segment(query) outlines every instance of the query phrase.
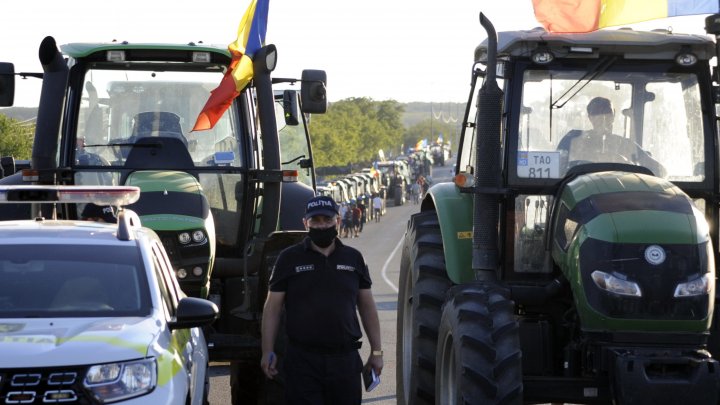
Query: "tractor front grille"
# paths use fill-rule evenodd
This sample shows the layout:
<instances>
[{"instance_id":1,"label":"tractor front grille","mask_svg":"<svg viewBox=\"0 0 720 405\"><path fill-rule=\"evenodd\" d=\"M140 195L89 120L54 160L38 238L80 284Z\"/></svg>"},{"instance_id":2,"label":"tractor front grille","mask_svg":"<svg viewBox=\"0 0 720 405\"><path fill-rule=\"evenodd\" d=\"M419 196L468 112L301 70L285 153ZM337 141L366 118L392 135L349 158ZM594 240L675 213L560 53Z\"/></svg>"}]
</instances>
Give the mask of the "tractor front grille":
<instances>
[{"instance_id":1,"label":"tractor front grille","mask_svg":"<svg viewBox=\"0 0 720 405\"><path fill-rule=\"evenodd\" d=\"M677 285L707 272L708 266L707 242L695 245L667 244L660 244L666 253L666 260L661 265L651 265L645 258L644 253L649 244L612 243L588 238L580 248L580 264L583 285L590 305L597 311L606 316L618 319L670 320L702 320L708 316L709 302L709 295L678 298L673 296ZM591 278L591 273L596 270L619 275L638 284L642 292L642 297L621 296L600 289Z\"/></svg>"}]
</instances>

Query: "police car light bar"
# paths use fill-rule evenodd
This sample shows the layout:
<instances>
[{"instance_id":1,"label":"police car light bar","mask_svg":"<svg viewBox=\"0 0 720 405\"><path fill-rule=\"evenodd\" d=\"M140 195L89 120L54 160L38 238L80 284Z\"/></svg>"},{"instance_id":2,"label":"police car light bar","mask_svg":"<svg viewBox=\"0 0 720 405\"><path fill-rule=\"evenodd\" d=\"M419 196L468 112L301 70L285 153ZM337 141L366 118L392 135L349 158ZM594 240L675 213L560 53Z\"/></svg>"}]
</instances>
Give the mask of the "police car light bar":
<instances>
[{"instance_id":1,"label":"police car light bar","mask_svg":"<svg viewBox=\"0 0 720 405\"><path fill-rule=\"evenodd\" d=\"M0 203L51 203L55 202L66 203L93 203L99 205L104 205L123 206L131 204L138 200L140 195L140 188L131 186L0 186Z\"/></svg>"}]
</instances>

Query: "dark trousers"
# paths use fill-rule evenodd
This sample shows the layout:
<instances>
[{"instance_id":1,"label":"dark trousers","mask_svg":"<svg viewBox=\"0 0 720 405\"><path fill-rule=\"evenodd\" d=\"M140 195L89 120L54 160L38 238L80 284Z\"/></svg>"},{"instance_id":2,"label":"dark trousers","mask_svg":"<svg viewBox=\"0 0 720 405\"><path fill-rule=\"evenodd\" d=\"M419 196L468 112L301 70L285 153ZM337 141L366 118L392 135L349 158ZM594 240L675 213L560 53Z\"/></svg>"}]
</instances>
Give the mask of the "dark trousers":
<instances>
[{"instance_id":1,"label":"dark trousers","mask_svg":"<svg viewBox=\"0 0 720 405\"><path fill-rule=\"evenodd\" d=\"M286 403L290 405L359 405L362 399L361 382L362 361L357 350L336 354L328 354L308 351L289 345L287 349L284 368L286 377Z\"/></svg>"}]
</instances>

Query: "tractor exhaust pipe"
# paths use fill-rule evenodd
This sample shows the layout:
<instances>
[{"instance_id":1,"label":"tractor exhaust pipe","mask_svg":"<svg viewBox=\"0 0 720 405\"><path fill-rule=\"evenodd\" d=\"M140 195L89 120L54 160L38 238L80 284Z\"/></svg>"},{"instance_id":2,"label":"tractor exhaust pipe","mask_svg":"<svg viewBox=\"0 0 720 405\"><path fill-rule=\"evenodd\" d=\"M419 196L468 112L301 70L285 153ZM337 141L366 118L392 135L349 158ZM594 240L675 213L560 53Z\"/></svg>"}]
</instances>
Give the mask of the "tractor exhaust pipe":
<instances>
[{"instance_id":1,"label":"tractor exhaust pipe","mask_svg":"<svg viewBox=\"0 0 720 405\"><path fill-rule=\"evenodd\" d=\"M480 12L480 22L488 34L488 44L486 76L477 98L475 184L473 203L472 267L478 280L495 280L498 267L498 238L499 204L502 183L501 178L500 155L501 151L500 147L502 103L502 92L497 83L496 76L497 54L497 37L492 23Z\"/></svg>"},{"instance_id":2,"label":"tractor exhaust pipe","mask_svg":"<svg viewBox=\"0 0 720 405\"><path fill-rule=\"evenodd\" d=\"M53 169L57 167L56 157L60 132L60 125L69 70L59 50L53 37L47 36L42 41L39 50L39 58L44 72L37 118L35 135L31 159L31 167L38 170Z\"/></svg>"}]
</instances>

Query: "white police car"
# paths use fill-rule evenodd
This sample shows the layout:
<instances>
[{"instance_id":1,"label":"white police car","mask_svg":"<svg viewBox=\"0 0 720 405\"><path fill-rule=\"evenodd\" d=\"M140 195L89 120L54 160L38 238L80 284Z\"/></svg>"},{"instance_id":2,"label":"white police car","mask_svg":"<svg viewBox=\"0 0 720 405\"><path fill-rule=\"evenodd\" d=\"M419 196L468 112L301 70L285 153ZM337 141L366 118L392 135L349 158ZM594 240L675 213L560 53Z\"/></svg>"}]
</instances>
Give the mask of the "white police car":
<instances>
[{"instance_id":1,"label":"white police car","mask_svg":"<svg viewBox=\"0 0 720 405\"><path fill-rule=\"evenodd\" d=\"M120 210L117 224L42 219L0 222L0 404L91 404L120 402L134 404L207 404L208 384L208 350L200 327L212 322L217 317L217 307L209 301L185 296L180 289L161 241L153 231L140 226L139 218L132 211ZM127 205L139 199L139 189L135 187L77 187L9 186L0 188L0 202L57 201L61 203L91 202L100 205Z\"/></svg>"}]
</instances>

